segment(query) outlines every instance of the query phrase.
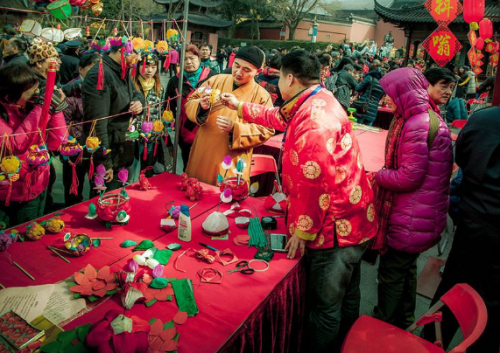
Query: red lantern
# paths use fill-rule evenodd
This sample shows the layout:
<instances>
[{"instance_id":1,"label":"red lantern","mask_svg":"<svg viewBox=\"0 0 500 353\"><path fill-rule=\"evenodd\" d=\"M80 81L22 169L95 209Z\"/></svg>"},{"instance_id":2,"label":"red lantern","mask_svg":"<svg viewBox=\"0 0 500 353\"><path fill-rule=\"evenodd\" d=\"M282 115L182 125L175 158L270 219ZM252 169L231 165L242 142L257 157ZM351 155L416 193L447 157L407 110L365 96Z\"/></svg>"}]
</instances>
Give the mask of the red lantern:
<instances>
[{"instance_id":1,"label":"red lantern","mask_svg":"<svg viewBox=\"0 0 500 353\"><path fill-rule=\"evenodd\" d=\"M481 50L483 50L485 43L483 38L481 37L477 39L476 44L476 49Z\"/></svg>"},{"instance_id":2,"label":"red lantern","mask_svg":"<svg viewBox=\"0 0 500 353\"><path fill-rule=\"evenodd\" d=\"M487 18L484 18L479 24L479 29L480 37L484 39L488 39L492 37L493 35L493 26L492 21Z\"/></svg>"},{"instance_id":3,"label":"red lantern","mask_svg":"<svg viewBox=\"0 0 500 353\"><path fill-rule=\"evenodd\" d=\"M465 22L469 23L480 22L484 18L485 8L485 0L463 0L463 17Z\"/></svg>"}]
</instances>

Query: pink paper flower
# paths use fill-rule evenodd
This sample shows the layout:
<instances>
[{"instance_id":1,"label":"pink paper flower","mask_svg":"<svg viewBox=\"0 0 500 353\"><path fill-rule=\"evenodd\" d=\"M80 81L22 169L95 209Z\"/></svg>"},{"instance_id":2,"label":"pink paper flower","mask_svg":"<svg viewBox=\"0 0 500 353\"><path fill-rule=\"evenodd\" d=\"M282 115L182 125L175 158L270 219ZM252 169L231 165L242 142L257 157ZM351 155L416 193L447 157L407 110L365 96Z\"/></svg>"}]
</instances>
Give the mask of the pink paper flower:
<instances>
[{"instance_id":1,"label":"pink paper flower","mask_svg":"<svg viewBox=\"0 0 500 353\"><path fill-rule=\"evenodd\" d=\"M75 281L78 285L70 287L71 291L79 293L84 296L94 295L98 297L104 297L108 291L115 290L118 286L115 274L110 272L110 266L105 266L98 271L90 264L88 264L83 272L75 272L74 277Z\"/></svg>"}]
</instances>

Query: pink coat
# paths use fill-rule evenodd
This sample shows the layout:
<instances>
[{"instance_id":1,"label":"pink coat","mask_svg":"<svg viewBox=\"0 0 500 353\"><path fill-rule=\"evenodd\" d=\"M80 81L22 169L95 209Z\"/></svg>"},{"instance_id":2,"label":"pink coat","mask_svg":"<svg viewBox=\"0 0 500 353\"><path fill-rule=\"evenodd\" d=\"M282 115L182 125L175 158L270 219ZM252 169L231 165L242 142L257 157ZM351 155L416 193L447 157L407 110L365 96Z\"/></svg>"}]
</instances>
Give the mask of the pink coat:
<instances>
[{"instance_id":1,"label":"pink coat","mask_svg":"<svg viewBox=\"0 0 500 353\"><path fill-rule=\"evenodd\" d=\"M36 106L27 114L12 106L1 103L2 107L7 113L9 118L8 122L0 117L0 140L2 144L4 134L10 135L9 139L13 149L13 154L18 156L22 162L22 166L19 179L13 183L13 188L10 201L28 201L34 199L46 189L49 183L50 169L48 165L32 170L25 161L28 152L31 145L40 144L40 138L37 130L40 124L41 113L42 107ZM54 130L49 130L46 143L49 150L56 151L66 133L67 129L63 114L60 112L49 117L47 128L59 128ZM8 185L0 182L0 201L3 202L6 200ZM28 171L32 171L30 188L25 188L26 178Z\"/></svg>"},{"instance_id":2,"label":"pink coat","mask_svg":"<svg viewBox=\"0 0 500 353\"><path fill-rule=\"evenodd\" d=\"M441 233L445 227L449 202L449 186L452 169L453 157L451 138L448 128L441 118L436 138L429 149L427 139L430 127L430 117L428 111L431 107L428 92L428 82L419 70L408 68L402 68L389 73L380 81L384 90L393 100L398 108L398 114L406 120L402 131L398 153L399 168L394 170L380 170L376 175L376 180L379 185L394 192L394 200L388 227L388 245L396 249L412 253L420 253L430 248L439 241Z\"/></svg>"}]
</instances>

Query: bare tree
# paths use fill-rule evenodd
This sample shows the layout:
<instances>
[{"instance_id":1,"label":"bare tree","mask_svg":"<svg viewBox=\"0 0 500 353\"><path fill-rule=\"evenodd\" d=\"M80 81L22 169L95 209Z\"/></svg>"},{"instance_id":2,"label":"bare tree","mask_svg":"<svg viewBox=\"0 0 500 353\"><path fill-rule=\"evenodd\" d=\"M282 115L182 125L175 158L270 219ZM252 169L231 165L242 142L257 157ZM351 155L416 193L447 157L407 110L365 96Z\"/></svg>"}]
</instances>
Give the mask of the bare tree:
<instances>
[{"instance_id":1,"label":"bare tree","mask_svg":"<svg viewBox=\"0 0 500 353\"><path fill-rule=\"evenodd\" d=\"M283 22L289 29L289 39L291 40L295 39L295 33L297 28L300 23L308 14L312 10L318 6L321 2L321 0L288 0L282 5L277 7L277 12L275 13L275 17Z\"/></svg>"}]
</instances>

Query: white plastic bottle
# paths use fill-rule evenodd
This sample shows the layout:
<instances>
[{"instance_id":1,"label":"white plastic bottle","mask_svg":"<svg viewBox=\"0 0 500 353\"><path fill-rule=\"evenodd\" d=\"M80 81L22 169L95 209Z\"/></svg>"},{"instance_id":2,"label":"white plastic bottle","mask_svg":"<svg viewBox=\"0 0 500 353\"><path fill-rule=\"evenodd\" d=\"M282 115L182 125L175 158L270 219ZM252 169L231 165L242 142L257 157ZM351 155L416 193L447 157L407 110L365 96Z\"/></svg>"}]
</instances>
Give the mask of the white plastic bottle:
<instances>
[{"instance_id":1,"label":"white plastic bottle","mask_svg":"<svg viewBox=\"0 0 500 353\"><path fill-rule=\"evenodd\" d=\"M189 211L189 207L186 205L181 205L181 207L179 217L178 236L179 240L186 241L186 242L191 241L191 221Z\"/></svg>"}]
</instances>

